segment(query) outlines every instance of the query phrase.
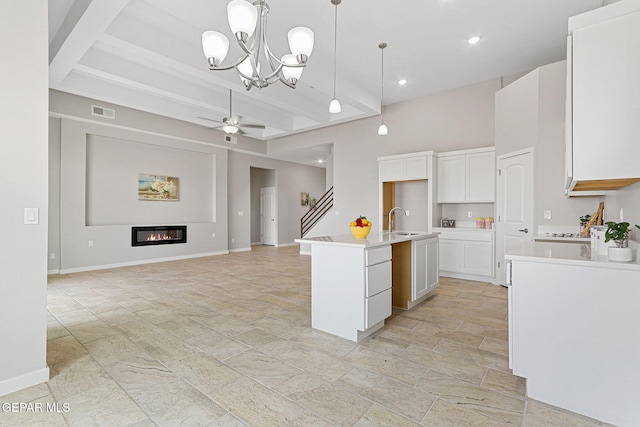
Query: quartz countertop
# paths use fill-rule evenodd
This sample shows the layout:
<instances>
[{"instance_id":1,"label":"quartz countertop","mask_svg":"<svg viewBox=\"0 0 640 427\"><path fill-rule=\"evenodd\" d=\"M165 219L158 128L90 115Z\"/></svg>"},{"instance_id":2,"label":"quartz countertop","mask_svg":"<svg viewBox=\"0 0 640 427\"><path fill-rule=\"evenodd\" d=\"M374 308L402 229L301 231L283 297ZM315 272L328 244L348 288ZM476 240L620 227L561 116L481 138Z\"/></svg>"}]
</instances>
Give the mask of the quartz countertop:
<instances>
[{"instance_id":1,"label":"quartz countertop","mask_svg":"<svg viewBox=\"0 0 640 427\"><path fill-rule=\"evenodd\" d=\"M514 260L534 262L584 266L613 269L634 270L640 271L640 263L638 263L638 249L634 246L634 261L630 262L619 262L609 261L606 256L596 254L588 243L583 244L546 242L527 242L517 248L511 250L504 256L508 260Z\"/></svg>"},{"instance_id":2,"label":"quartz countertop","mask_svg":"<svg viewBox=\"0 0 640 427\"><path fill-rule=\"evenodd\" d=\"M396 231L391 233L386 232L382 233L376 233L372 231L365 239L359 239L350 234L327 236L314 237L295 239L295 243L311 244L315 244L369 248L407 241L433 238L441 233L435 232L430 233L426 232Z\"/></svg>"}]
</instances>

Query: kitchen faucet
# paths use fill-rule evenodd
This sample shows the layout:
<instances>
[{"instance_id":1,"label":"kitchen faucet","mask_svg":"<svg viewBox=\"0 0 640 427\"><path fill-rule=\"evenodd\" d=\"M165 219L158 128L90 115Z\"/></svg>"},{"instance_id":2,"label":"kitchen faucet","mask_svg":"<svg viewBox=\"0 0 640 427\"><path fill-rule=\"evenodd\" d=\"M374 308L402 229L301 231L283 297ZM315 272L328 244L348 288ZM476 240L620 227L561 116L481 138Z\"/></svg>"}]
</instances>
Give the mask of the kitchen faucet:
<instances>
[{"instance_id":1,"label":"kitchen faucet","mask_svg":"<svg viewBox=\"0 0 640 427\"><path fill-rule=\"evenodd\" d=\"M392 231L392 214L394 214L394 211L397 210L401 210L405 215L406 216L407 214L405 210L403 208L399 207L395 207L391 209L388 214L388 232L391 233Z\"/></svg>"}]
</instances>

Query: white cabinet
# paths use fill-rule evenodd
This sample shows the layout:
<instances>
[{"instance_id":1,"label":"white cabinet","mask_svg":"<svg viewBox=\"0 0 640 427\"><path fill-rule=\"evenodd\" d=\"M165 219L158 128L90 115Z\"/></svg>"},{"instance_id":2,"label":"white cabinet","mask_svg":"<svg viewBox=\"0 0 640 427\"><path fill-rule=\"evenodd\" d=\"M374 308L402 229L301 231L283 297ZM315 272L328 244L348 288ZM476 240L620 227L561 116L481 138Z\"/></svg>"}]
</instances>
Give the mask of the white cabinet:
<instances>
[{"instance_id":1,"label":"white cabinet","mask_svg":"<svg viewBox=\"0 0 640 427\"><path fill-rule=\"evenodd\" d=\"M464 203L495 202L495 152L494 147L487 148L444 153L440 153L438 158L437 203Z\"/></svg>"},{"instance_id":2,"label":"white cabinet","mask_svg":"<svg viewBox=\"0 0 640 427\"><path fill-rule=\"evenodd\" d=\"M440 275L450 277L475 280L492 281L494 274L494 233L490 231L467 231L463 230L449 231L442 231L438 229L441 233L439 241L439 250L440 254L439 265Z\"/></svg>"},{"instance_id":3,"label":"white cabinet","mask_svg":"<svg viewBox=\"0 0 640 427\"><path fill-rule=\"evenodd\" d=\"M428 179L428 171L427 154L419 154L417 155L408 155L405 157L397 157L384 159L379 161L380 169L380 180L383 182L390 182L423 179Z\"/></svg>"},{"instance_id":4,"label":"white cabinet","mask_svg":"<svg viewBox=\"0 0 640 427\"><path fill-rule=\"evenodd\" d=\"M573 127L567 131L567 156L568 190L599 190L616 189L640 180L640 171L637 160L640 156L640 145L637 138L640 133L640 99L637 95L640 91L640 55L636 54L640 49L640 1L621 1L569 19L569 23L568 70L570 74L568 80L568 124Z\"/></svg>"},{"instance_id":5,"label":"white cabinet","mask_svg":"<svg viewBox=\"0 0 640 427\"><path fill-rule=\"evenodd\" d=\"M429 293L439 286L439 258L438 237L428 239L414 240L412 243L412 301L415 301Z\"/></svg>"},{"instance_id":6,"label":"white cabinet","mask_svg":"<svg viewBox=\"0 0 640 427\"><path fill-rule=\"evenodd\" d=\"M391 315L391 286L392 282L391 249L390 245L367 248L355 246L339 246L319 244L311 244L312 282L311 288L312 310L312 327L353 341L359 341L384 325L384 319Z\"/></svg>"},{"instance_id":7,"label":"white cabinet","mask_svg":"<svg viewBox=\"0 0 640 427\"><path fill-rule=\"evenodd\" d=\"M522 256L512 260L512 279L509 302L510 338L510 363L514 374L527 379L527 397L598 419L608 424L623 426L640 426L640 412L637 407L638 385L640 381L640 340L637 329L640 320L639 299L640 270L627 264L631 268L625 269L591 266L579 256L574 258L569 254L566 261L556 258L544 263L544 257Z\"/></svg>"}]
</instances>

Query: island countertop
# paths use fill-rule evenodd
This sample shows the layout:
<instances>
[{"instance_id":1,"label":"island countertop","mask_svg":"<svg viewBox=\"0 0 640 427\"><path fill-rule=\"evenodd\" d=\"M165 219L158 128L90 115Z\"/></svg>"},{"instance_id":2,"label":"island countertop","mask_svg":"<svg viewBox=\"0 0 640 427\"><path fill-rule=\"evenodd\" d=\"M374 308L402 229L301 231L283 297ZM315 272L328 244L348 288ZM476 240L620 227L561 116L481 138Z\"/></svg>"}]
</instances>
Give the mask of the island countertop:
<instances>
[{"instance_id":1,"label":"island countertop","mask_svg":"<svg viewBox=\"0 0 640 427\"><path fill-rule=\"evenodd\" d=\"M431 233L425 232L397 231L389 233L387 232L379 233L371 232L366 238L362 239L356 238L350 234L314 237L295 239L296 243L356 247L369 248L407 241L426 239L433 238L441 233L435 232Z\"/></svg>"},{"instance_id":2,"label":"island countertop","mask_svg":"<svg viewBox=\"0 0 640 427\"><path fill-rule=\"evenodd\" d=\"M527 242L519 247L511 250L504 256L508 260L514 260L558 264L572 265L624 270L633 270L640 271L640 264L638 261L638 249L636 248L634 254L634 261L630 262L619 262L609 261L606 256L596 254L589 244L561 243Z\"/></svg>"}]
</instances>

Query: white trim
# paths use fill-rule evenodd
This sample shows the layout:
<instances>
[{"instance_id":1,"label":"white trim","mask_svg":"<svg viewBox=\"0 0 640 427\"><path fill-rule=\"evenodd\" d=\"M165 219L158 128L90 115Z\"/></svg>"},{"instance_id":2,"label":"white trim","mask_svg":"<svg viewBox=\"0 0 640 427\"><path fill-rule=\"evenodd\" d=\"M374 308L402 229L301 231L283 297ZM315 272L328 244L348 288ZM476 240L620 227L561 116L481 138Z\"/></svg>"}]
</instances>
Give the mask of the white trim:
<instances>
[{"instance_id":1,"label":"white trim","mask_svg":"<svg viewBox=\"0 0 640 427\"><path fill-rule=\"evenodd\" d=\"M250 247L246 247L248 248L241 248L231 249L230 248L229 253L243 252L247 251L251 251L253 249Z\"/></svg>"},{"instance_id":2,"label":"white trim","mask_svg":"<svg viewBox=\"0 0 640 427\"><path fill-rule=\"evenodd\" d=\"M474 274L452 272L446 271L442 271L438 274L442 277L467 280L486 283L498 284L495 278L490 276L472 275Z\"/></svg>"},{"instance_id":3,"label":"white trim","mask_svg":"<svg viewBox=\"0 0 640 427\"><path fill-rule=\"evenodd\" d=\"M106 269L124 267L130 266L163 262L195 258L228 254L232 251L221 251L217 252L202 253L170 257L140 260L128 262L90 266L66 269L60 269L58 274L64 274L89 271Z\"/></svg>"},{"instance_id":4,"label":"white trim","mask_svg":"<svg viewBox=\"0 0 640 427\"><path fill-rule=\"evenodd\" d=\"M47 271L47 275L53 275L60 274L60 269L52 269Z\"/></svg>"},{"instance_id":5,"label":"white trim","mask_svg":"<svg viewBox=\"0 0 640 427\"><path fill-rule=\"evenodd\" d=\"M378 157L377 160L380 161L398 159L410 157L416 157L433 155L437 155L438 154L433 151L423 151L419 152L413 152L404 154L392 155Z\"/></svg>"},{"instance_id":6,"label":"white trim","mask_svg":"<svg viewBox=\"0 0 640 427\"><path fill-rule=\"evenodd\" d=\"M47 367L26 374L0 381L0 397L23 389L49 381L50 375L49 368Z\"/></svg>"},{"instance_id":7,"label":"white trim","mask_svg":"<svg viewBox=\"0 0 640 427\"><path fill-rule=\"evenodd\" d=\"M299 253L301 255L306 255L311 256L311 251L300 250Z\"/></svg>"}]
</instances>

